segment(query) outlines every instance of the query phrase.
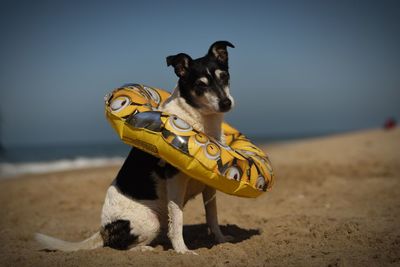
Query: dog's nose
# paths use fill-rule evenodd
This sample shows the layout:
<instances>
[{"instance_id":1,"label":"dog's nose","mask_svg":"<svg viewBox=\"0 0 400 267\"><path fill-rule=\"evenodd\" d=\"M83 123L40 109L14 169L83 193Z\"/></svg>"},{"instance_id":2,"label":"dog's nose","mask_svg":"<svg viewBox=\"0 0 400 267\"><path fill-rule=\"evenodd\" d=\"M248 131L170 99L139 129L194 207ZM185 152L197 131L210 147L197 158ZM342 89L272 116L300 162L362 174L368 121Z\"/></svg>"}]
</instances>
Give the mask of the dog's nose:
<instances>
[{"instance_id":1,"label":"dog's nose","mask_svg":"<svg viewBox=\"0 0 400 267\"><path fill-rule=\"evenodd\" d=\"M229 110L230 109L232 105L232 101L228 98L226 98L224 99L219 101L219 107L221 112L225 112Z\"/></svg>"}]
</instances>

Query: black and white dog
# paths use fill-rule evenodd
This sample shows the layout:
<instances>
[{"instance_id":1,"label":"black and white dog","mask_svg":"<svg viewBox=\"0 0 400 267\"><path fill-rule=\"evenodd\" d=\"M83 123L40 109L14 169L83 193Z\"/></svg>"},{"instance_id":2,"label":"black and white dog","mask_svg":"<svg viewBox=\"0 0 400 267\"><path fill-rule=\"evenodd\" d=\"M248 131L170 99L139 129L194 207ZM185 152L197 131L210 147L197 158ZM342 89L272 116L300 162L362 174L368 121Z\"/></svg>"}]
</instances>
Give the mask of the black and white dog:
<instances>
[{"instance_id":1,"label":"black and white dog","mask_svg":"<svg viewBox=\"0 0 400 267\"><path fill-rule=\"evenodd\" d=\"M218 224L215 189L209 187L179 172L172 166L157 158L133 147L116 178L108 189L101 216L101 230L91 237L81 242L67 242L37 233L36 238L47 249L69 251L107 246L118 249L130 249L151 250L150 243L162 232L167 232L169 238L175 251L182 253L192 252L186 246L183 237L183 208L187 201L202 192L206 215L206 220L209 227L216 238L217 243L229 241L231 237L223 235ZM205 133L224 143L223 133L221 129L224 113L233 108L234 101L229 91L229 85L228 56L227 47L234 47L229 41L218 41L211 45L206 56L193 60L189 55L182 53L167 57L167 66L173 66L176 74L179 78L178 84L170 98L162 105L161 109L166 112L177 115L196 129Z\"/></svg>"}]
</instances>

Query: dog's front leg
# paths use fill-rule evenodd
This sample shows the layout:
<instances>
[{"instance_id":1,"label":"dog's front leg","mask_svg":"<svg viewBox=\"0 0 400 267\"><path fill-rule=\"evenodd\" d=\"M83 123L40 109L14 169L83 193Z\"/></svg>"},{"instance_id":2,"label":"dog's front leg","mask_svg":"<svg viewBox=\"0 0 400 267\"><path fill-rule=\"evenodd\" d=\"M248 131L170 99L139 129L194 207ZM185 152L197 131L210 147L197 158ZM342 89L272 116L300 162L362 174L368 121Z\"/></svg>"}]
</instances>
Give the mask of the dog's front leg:
<instances>
[{"instance_id":1,"label":"dog's front leg","mask_svg":"<svg viewBox=\"0 0 400 267\"><path fill-rule=\"evenodd\" d=\"M224 236L221 231L218 222L217 208L216 199L216 190L213 188L206 186L202 193L206 214L206 220L209 227L211 231L214 235L218 243L222 243L232 241L234 237L228 236Z\"/></svg>"},{"instance_id":2,"label":"dog's front leg","mask_svg":"<svg viewBox=\"0 0 400 267\"><path fill-rule=\"evenodd\" d=\"M189 177L181 173L176 174L173 178L167 179L167 201L169 221L168 230L168 236L170 240L175 251L179 253L184 253L191 252L185 244L183 237L183 211L184 198Z\"/></svg>"}]
</instances>

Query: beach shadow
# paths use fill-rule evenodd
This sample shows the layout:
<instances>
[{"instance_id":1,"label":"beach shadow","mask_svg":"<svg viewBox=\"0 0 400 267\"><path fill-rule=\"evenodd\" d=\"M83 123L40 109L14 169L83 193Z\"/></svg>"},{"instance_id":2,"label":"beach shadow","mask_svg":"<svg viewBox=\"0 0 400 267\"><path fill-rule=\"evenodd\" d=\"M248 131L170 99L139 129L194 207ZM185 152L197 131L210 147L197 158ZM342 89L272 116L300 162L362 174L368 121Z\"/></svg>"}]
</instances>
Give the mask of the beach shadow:
<instances>
[{"instance_id":1,"label":"beach shadow","mask_svg":"<svg viewBox=\"0 0 400 267\"><path fill-rule=\"evenodd\" d=\"M214 235L209 233L208 226L205 224L195 224L193 225L185 225L183 228L183 234L185 242L189 249L193 250L200 248L210 248L219 244L214 240ZM228 243L239 243L250 238L255 235L260 235L260 231L256 229L245 229L241 228L236 225L220 225L221 230L224 235L228 235L233 237L233 240ZM162 246L166 249L171 249L172 247L169 241L164 238L158 240L157 244Z\"/></svg>"}]
</instances>

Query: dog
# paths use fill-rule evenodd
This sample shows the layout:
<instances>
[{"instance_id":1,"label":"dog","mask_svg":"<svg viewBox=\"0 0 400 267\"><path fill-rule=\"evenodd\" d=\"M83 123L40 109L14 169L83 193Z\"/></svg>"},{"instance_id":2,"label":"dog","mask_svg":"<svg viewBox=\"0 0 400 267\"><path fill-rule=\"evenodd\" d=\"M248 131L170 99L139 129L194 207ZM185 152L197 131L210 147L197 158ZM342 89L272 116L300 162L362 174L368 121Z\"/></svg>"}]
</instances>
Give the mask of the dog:
<instances>
[{"instance_id":1,"label":"dog","mask_svg":"<svg viewBox=\"0 0 400 267\"><path fill-rule=\"evenodd\" d=\"M162 233L166 233L172 244L173 249L179 253L195 253L187 248L183 238L183 208L187 202L198 194L202 193L206 214L206 222L218 243L231 241L232 237L222 235L218 222L216 200L216 190L201 183L187 176L162 160L136 148L132 148L117 176L108 189L106 195L101 216L101 227L99 231L89 238L80 242L68 242L38 233L35 238L42 244L44 249L67 251L74 251L84 249L91 249L106 246L116 249L147 250L152 250L150 243ZM195 59L184 53L174 55L166 57L167 65L173 67L178 78L178 83L172 94L159 109L165 112L176 115L191 125L195 129L203 132L224 144L224 136L221 129L224 114L233 108L234 102L229 90L228 47L235 48L229 41L217 41L210 46L207 54L203 57Z\"/></svg>"}]
</instances>

